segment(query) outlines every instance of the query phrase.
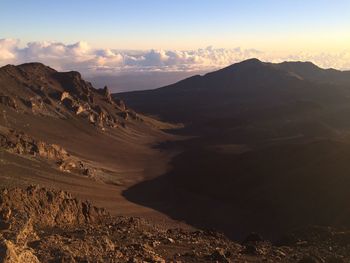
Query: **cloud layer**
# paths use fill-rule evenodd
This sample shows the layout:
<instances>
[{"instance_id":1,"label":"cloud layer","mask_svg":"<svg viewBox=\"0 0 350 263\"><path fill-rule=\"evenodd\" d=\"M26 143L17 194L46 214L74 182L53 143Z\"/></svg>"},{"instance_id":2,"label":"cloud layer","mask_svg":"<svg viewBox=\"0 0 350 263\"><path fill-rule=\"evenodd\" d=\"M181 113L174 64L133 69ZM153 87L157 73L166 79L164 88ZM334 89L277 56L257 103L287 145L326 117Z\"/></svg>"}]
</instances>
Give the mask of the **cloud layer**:
<instances>
[{"instance_id":1,"label":"cloud layer","mask_svg":"<svg viewBox=\"0 0 350 263\"><path fill-rule=\"evenodd\" d=\"M77 70L86 75L95 75L142 72L162 72L185 71L205 71L223 67L242 60L255 57L264 61L279 62L287 60L298 61L311 61L320 66L325 68L350 69L350 51L346 51L338 53L299 53L282 55L278 55L264 52L253 49L243 49L239 48L227 49L221 49L210 47L203 49L183 51L175 50L159 50L137 51L92 48L85 42L79 42L72 44L65 44L57 42L31 42L22 47L19 40L11 39L0 39L0 66L7 64L18 64L28 62L42 62L58 70Z\"/></svg>"}]
</instances>

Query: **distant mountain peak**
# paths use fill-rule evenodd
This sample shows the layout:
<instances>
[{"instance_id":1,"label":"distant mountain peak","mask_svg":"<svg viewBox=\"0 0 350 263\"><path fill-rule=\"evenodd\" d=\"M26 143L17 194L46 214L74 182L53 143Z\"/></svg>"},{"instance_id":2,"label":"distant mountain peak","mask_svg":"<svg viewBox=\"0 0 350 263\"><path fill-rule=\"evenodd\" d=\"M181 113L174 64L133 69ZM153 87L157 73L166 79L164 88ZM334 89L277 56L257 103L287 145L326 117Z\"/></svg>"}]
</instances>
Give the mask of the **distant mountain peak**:
<instances>
[{"instance_id":1,"label":"distant mountain peak","mask_svg":"<svg viewBox=\"0 0 350 263\"><path fill-rule=\"evenodd\" d=\"M301 70L309 69L318 70L324 70L312 62L310 61L285 61L283 62L276 65L278 65L288 67L297 67Z\"/></svg>"},{"instance_id":2,"label":"distant mountain peak","mask_svg":"<svg viewBox=\"0 0 350 263\"><path fill-rule=\"evenodd\" d=\"M248 59L238 63L236 64L239 64L244 65L242 64L251 65L262 65L263 63L263 62L256 58L250 58L252 59Z\"/></svg>"},{"instance_id":3,"label":"distant mountain peak","mask_svg":"<svg viewBox=\"0 0 350 263\"><path fill-rule=\"evenodd\" d=\"M220 72L224 74L230 74L234 73L238 74L242 74L243 72L248 73L253 73L254 71L258 71L268 69L269 67L268 63L263 62L256 58L252 58L236 63L235 63L227 67L214 72L207 74L210 75ZM272 67L269 68L273 69Z\"/></svg>"},{"instance_id":4,"label":"distant mountain peak","mask_svg":"<svg viewBox=\"0 0 350 263\"><path fill-rule=\"evenodd\" d=\"M260 67L265 65L265 63L256 58L252 58L236 63L235 63L227 67L228 68L251 68Z\"/></svg>"}]
</instances>

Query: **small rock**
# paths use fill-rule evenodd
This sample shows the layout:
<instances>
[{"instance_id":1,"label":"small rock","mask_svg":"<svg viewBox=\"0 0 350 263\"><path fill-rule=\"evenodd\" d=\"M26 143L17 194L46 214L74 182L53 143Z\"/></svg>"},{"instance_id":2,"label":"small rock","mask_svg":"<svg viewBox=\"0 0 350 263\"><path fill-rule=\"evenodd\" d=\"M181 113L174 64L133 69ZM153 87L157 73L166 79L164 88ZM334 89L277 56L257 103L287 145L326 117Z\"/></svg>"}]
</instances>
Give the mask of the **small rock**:
<instances>
[{"instance_id":1,"label":"small rock","mask_svg":"<svg viewBox=\"0 0 350 263\"><path fill-rule=\"evenodd\" d=\"M171 243L175 243L175 241L171 238L167 238L167 240Z\"/></svg>"}]
</instances>

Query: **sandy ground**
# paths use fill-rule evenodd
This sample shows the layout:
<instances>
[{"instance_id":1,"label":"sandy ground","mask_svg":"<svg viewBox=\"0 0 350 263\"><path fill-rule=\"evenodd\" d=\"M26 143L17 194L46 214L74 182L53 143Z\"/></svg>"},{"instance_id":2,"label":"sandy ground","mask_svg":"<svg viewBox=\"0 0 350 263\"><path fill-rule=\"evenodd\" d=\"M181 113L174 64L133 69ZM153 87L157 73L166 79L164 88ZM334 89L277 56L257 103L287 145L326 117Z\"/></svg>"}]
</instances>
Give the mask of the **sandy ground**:
<instances>
[{"instance_id":1,"label":"sandy ground","mask_svg":"<svg viewBox=\"0 0 350 263\"><path fill-rule=\"evenodd\" d=\"M108 183L96 179L59 171L54 164L28 157L11 154L0 149L0 185L5 186L12 186L34 184L66 190L82 199L91 200L94 204L105 208L113 215L120 215L141 217L152 220L156 223L175 226L188 226L180 222L174 221L164 214L153 209L139 205L127 200L122 194L126 189L143 181L153 179L167 172L171 158L176 155L177 151L165 151L156 146L162 142L179 139L143 123L131 123L125 128L119 128L105 132L101 131L81 120L66 120L37 116L30 116L8 111L5 119L0 117L0 125L6 125L12 128L26 133L45 142L58 144L62 146L71 154L76 156L102 170L109 176ZM157 200L157 206L167 204L162 204L162 200Z\"/></svg>"}]
</instances>

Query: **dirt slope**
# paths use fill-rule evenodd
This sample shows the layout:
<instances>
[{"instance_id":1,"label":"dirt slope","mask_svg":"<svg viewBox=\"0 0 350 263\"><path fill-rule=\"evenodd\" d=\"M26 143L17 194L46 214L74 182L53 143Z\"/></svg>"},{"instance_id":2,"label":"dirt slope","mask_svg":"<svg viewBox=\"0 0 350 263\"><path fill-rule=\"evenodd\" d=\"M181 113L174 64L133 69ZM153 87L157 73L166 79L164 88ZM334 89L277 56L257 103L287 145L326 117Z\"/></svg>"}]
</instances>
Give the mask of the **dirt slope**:
<instances>
[{"instance_id":1,"label":"dirt slope","mask_svg":"<svg viewBox=\"0 0 350 263\"><path fill-rule=\"evenodd\" d=\"M26 262L30 263L45 262L301 262L348 262L350 257L348 247L350 243L349 232L337 231L333 229L314 228L309 230L307 235L296 232L285 238L283 246L277 247L264 240L257 234L251 233L242 244L235 243L225 238L222 234L210 231L189 231L181 229L167 229L138 218L128 217L111 217L104 210L94 207L90 203L79 201L66 192L30 186L24 189L17 188L0 190L0 262L13 263Z\"/></svg>"},{"instance_id":2,"label":"dirt slope","mask_svg":"<svg viewBox=\"0 0 350 263\"><path fill-rule=\"evenodd\" d=\"M166 217L151 209L144 208L125 200L121 192L131 186L148 178L152 178L165 172L168 168L167 164L174 152L163 152L155 147L159 142L176 139L161 130L176 127L136 113L121 101L111 97L108 88L96 89L88 82L84 81L78 72L59 72L40 63L30 63L17 66L10 65L0 68L0 170L0 185L27 185L33 183L70 191L80 197L88 199L108 209L112 214L143 215L162 220L169 221Z\"/></svg>"}]
</instances>

